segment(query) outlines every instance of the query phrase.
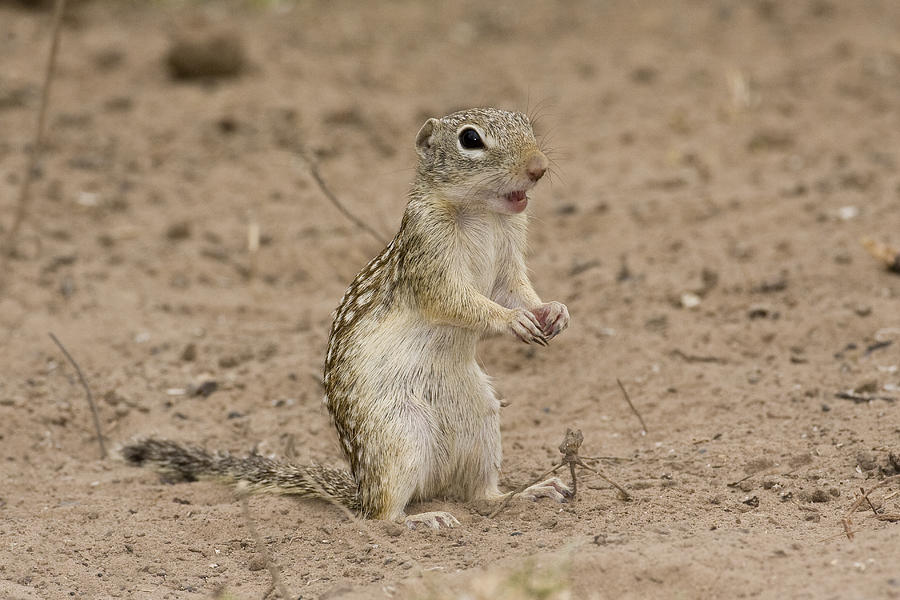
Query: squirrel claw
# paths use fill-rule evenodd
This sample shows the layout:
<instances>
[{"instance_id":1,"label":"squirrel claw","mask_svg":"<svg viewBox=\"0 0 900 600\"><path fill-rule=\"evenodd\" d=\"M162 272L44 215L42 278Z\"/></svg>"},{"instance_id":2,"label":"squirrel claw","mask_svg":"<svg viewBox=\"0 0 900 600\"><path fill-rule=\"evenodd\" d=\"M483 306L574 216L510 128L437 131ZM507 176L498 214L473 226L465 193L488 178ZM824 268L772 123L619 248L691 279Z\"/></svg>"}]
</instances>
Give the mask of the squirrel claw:
<instances>
[{"instance_id":1,"label":"squirrel claw","mask_svg":"<svg viewBox=\"0 0 900 600\"><path fill-rule=\"evenodd\" d=\"M537 317L529 311L522 309L515 309L514 313L509 325L514 335L527 344L534 343L544 346L548 346L548 340L543 331L540 323Z\"/></svg>"},{"instance_id":2,"label":"squirrel claw","mask_svg":"<svg viewBox=\"0 0 900 600\"><path fill-rule=\"evenodd\" d=\"M410 529L414 530L423 525L431 529L439 529L443 527L452 528L460 525L459 521L450 513L442 511L436 511L432 512L428 512L412 515L405 518L405 525Z\"/></svg>"},{"instance_id":3,"label":"squirrel claw","mask_svg":"<svg viewBox=\"0 0 900 600\"><path fill-rule=\"evenodd\" d=\"M546 340L550 340L567 328L569 321L569 315L567 307L560 302L552 301L541 305L532 311Z\"/></svg>"}]
</instances>

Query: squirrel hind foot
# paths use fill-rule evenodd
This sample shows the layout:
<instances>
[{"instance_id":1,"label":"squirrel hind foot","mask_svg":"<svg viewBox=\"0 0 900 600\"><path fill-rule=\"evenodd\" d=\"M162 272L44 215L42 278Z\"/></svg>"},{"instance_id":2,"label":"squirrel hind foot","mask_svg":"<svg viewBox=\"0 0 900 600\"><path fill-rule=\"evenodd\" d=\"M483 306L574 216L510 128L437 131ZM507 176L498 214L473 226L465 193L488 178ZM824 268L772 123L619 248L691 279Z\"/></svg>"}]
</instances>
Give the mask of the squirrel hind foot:
<instances>
[{"instance_id":1,"label":"squirrel hind foot","mask_svg":"<svg viewBox=\"0 0 900 600\"><path fill-rule=\"evenodd\" d=\"M426 512L408 516L404 520L405 525L410 529L414 530L422 526L437 530L441 528L452 528L460 525L459 521L450 513L442 511L434 511L432 512Z\"/></svg>"},{"instance_id":2,"label":"squirrel hind foot","mask_svg":"<svg viewBox=\"0 0 900 600\"><path fill-rule=\"evenodd\" d=\"M573 496L573 492L562 480L557 477L552 477L542 482L537 483L525 489L519 494L519 498L526 500L536 501L540 498L549 498L560 503L567 503Z\"/></svg>"}]
</instances>

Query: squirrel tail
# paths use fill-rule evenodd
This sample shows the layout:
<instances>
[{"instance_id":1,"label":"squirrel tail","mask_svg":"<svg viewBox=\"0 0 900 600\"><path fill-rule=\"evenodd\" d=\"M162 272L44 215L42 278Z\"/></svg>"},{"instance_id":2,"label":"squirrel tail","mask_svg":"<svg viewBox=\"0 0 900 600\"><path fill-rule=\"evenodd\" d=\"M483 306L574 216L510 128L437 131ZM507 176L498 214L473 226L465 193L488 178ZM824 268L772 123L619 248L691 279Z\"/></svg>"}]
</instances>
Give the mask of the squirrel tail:
<instances>
[{"instance_id":1,"label":"squirrel tail","mask_svg":"<svg viewBox=\"0 0 900 600\"><path fill-rule=\"evenodd\" d=\"M188 481L194 481L200 478L216 478L232 482L246 482L250 491L257 491L336 500L358 513L360 506L356 483L349 471L318 465L297 465L253 453L244 457L236 457L227 452L211 452L201 447L187 445L164 439L154 438L144 438L130 442L121 448L121 454L128 463L138 466L150 465L163 472L177 476Z\"/></svg>"}]
</instances>

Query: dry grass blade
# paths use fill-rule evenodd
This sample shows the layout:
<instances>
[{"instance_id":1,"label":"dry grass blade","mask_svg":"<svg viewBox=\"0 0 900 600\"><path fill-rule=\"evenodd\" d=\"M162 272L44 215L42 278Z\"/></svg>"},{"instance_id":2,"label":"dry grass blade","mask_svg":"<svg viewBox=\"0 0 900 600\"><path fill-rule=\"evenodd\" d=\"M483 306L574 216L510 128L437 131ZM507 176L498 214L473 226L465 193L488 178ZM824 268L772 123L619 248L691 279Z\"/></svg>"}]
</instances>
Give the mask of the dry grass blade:
<instances>
[{"instance_id":1,"label":"dry grass blade","mask_svg":"<svg viewBox=\"0 0 900 600\"><path fill-rule=\"evenodd\" d=\"M600 469L591 467L583 463L580 465L595 473L602 479L611 485L619 492L619 496L621 500L628 501L632 499L630 492L625 488L613 480Z\"/></svg>"},{"instance_id":2,"label":"dry grass blade","mask_svg":"<svg viewBox=\"0 0 900 600\"><path fill-rule=\"evenodd\" d=\"M51 85L54 76L60 36L62 17L65 8L66 0L56 0L53 16L52 27L52 41L48 60L46 68L34 140L19 195L12 224L2 249L2 258L0 262L0 291L4 287L9 257L15 252L16 240L20 229L26 217L30 198L30 190L34 177L43 146L47 110Z\"/></svg>"},{"instance_id":3,"label":"dry grass blade","mask_svg":"<svg viewBox=\"0 0 900 600\"><path fill-rule=\"evenodd\" d=\"M282 598L287 599L294 598L288 592L281 578L280 570L278 566L272 559L264 542L261 537L251 516L249 508L248 493L246 489L246 484L239 484L238 488L236 492L241 502L242 512L246 525L251 534L257 547L270 574L272 581L272 586L277 589ZM271 589L265 593L267 597L271 591Z\"/></svg>"},{"instance_id":4,"label":"dry grass blade","mask_svg":"<svg viewBox=\"0 0 900 600\"><path fill-rule=\"evenodd\" d=\"M569 467L572 480L572 500L577 499L577 477L575 467L580 466L598 475L618 490L621 499L626 501L631 499L630 493L623 487L614 481L601 471L586 464L579 454L579 450L583 442L584 437L580 429L575 430L567 429L563 442L559 446L559 450L563 457L558 463L529 483L522 486L517 490L506 495L502 502L493 512L489 514L489 518L493 518L501 512L515 496L523 492L531 486L541 482L544 478L565 466Z\"/></svg>"},{"instance_id":5,"label":"dry grass blade","mask_svg":"<svg viewBox=\"0 0 900 600\"><path fill-rule=\"evenodd\" d=\"M366 223L348 210L343 204L329 188L319 172L317 164L302 151L301 156L306 163L313 178L322 192L337 209L341 214L359 228L365 231L377 241L382 244L386 244L386 240L376 231Z\"/></svg>"},{"instance_id":6,"label":"dry grass blade","mask_svg":"<svg viewBox=\"0 0 900 600\"><path fill-rule=\"evenodd\" d=\"M624 396L624 397L632 411L636 416L641 424L642 430L642 435L647 435L648 430L644 421L641 415L637 410L632 402L628 393L621 381L617 377L616 381Z\"/></svg>"},{"instance_id":7,"label":"dry grass blade","mask_svg":"<svg viewBox=\"0 0 900 600\"><path fill-rule=\"evenodd\" d=\"M88 403L91 410L98 441L100 447L101 459L105 459L107 454L100 424L98 412L88 385L82 371L77 363L58 339L52 332L48 334L75 369L81 383L85 391Z\"/></svg>"}]
</instances>

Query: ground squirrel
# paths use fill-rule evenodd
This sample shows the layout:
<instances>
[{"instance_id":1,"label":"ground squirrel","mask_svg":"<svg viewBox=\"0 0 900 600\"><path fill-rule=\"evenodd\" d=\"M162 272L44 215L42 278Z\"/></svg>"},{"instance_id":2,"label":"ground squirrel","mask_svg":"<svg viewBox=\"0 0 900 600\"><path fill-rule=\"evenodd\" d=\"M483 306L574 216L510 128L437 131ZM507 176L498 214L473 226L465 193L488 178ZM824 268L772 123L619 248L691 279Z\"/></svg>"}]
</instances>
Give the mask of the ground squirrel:
<instances>
[{"instance_id":1,"label":"ground squirrel","mask_svg":"<svg viewBox=\"0 0 900 600\"><path fill-rule=\"evenodd\" d=\"M122 455L133 464L149 463L191 479L205 475L249 482L251 488L313 497L330 496L368 518L406 520L407 525L452 526L458 523L452 515L439 511L405 517L405 507L412 501L444 496L466 500L504 497L497 487L501 461L500 406L489 378L476 362L476 346L482 336L509 332L523 342L544 345L569 325L568 309L559 302L542 303L529 281L525 262L528 192L545 173L549 161L538 147L529 118L522 113L480 107L426 120L416 136L418 166L400 230L383 251L366 265L347 290L334 316L324 369L325 401L352 471L285 463L255 454L242 458L152 438L125 445ZM526 490L525 497L547 496L562 501L570 490L556 477Z\"/></svg>"}]
</instances>

